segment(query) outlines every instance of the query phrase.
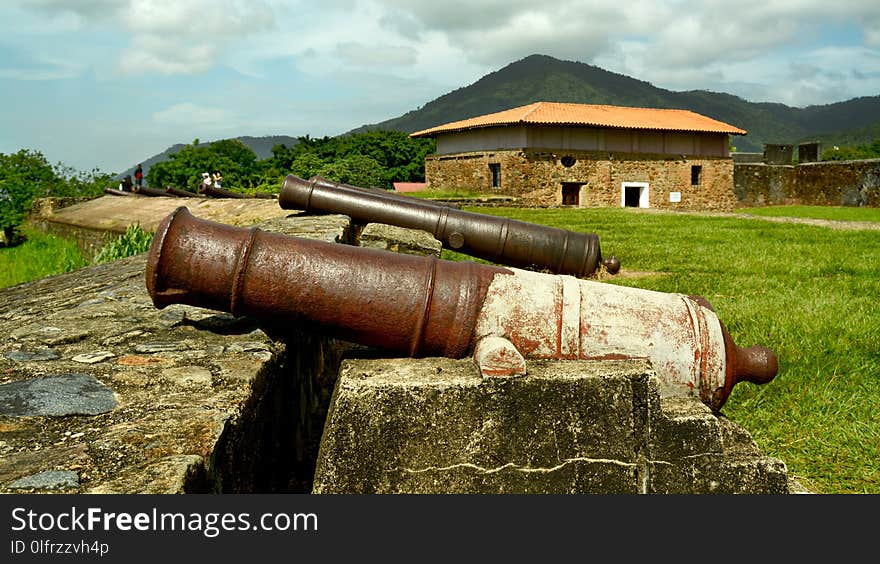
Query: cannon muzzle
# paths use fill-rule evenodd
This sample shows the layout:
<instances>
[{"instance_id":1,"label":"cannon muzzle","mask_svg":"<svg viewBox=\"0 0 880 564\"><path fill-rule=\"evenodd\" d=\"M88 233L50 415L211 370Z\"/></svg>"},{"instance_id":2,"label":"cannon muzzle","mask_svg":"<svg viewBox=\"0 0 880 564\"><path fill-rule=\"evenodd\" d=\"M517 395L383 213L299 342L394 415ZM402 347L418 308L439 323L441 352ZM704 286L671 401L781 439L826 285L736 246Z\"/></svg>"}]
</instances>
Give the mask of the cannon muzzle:
<instances>
[{"instance_id":1,"label":"cannon muzzle","mask_svg":"<svg viewBox=\"0 0 880 564\"><path fill-rule=\"evenodd\" d=\"M289 174L284 181L278 198L281 208L344 214L364 223L380 223L430 232L446 248L496 263L582 277L594 276L603 264L611 274L618 272L621 263L614 257L603 262L598 235L576 232L478 213L465 211L412 198L333 182L317 177L307 180Z\"/></svg>"},{"instance_id":2,"label":"cannon muzzle","mask_svg":"<svg viewBox=\"0 0 880 564\"><path fill-rule=\"evenodd\" d=\"M767 382L777 374L776 356L764 347L741 348L735 345L713 310L703 298L618 286L566 276L366 249L229 226L195 218L183 206L164 219L158 228L148 255L146 286L156 308L179 303L209 308L274 323L303 323L333 337L402 355L462 358L472 354L484 377L525 375L527 358L580 360L649 358L667 394L696 396L717 412L738 381Z\"/></svg>"}]
</instances>

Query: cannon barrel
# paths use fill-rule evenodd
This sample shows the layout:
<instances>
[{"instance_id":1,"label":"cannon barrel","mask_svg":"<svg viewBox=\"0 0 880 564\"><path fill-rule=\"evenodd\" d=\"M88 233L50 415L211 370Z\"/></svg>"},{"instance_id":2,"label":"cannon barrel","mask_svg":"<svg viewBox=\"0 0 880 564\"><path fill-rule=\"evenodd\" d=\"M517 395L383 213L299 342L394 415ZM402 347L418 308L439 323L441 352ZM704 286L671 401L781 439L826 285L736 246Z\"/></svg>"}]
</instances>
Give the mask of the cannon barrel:
<instances>
[{"instance_id":1,"label":"cannon barrel","mask_svg":"<svg viewBox=\"0 0 880 564\"><path fill-rule=\"evenodd\" d=\"M106 194L116 196L135 196L136 194L132 192L128 192L116 189L106 187L102 190Z\"/></svg>"},{"instance_id":2,"label":"cannon barrel","mask_svg":"<svg viewBox=\"0 0 880 564\"><path fill-rule=\"evenodd\" d=\"M179 189L172 186L166 186L165 189L166 194L177 197L192 197L194 198L203 197L205 196L183 189Z\"/></svg>"},{"instance_id":3,"label":"cannon barrel","mask_svg":"<svg viewBox=\"0 0 880 564\"><path fill-rule=\"evenodd\" d=\"M182 206L160 222L147 258L146 286L156 308L175 303L204 307L274 323L303 323L333 337L411 357L438 356L462 358L471 354L485 377L526 374L526 358L579 360L649 358L667 394L695 396L715 410L719 410L738 381L762 383L772 380L777 370L776 356L766 347L742 348L736 345L705 299L673 293L663 293L550 274L341 245L225 225L195 218Z\"/></svg>"},{"instance_id":4,"label":"cannon barrel","mask_svg":"<svg viewBox=\"0 0 880 564\"><path fill-rule=\"evenodd\" d=\"M145 196L154 197L177 197L174 195L170 194L165 190L161 190L142 186L142 187L134 189L134 193Z\"/></svg>"},{"instance_id":5,"label":"cannon barrel","mask_svg":"<svg viewBox=\"0 0 880 564\"><path fill-rule=\"evenodd\" d=\"M523 268L530 268L580 277L594 276L602 264L612 275L619 270L620 262L614 257L603 262L598 235L576 232L442 206L399 195L382 194L375 191L332 182L319 178L307 180L289 174L284 181L279 196L279 205L283 208L344 214L364 223L374 222L427 231L449 249L497 263Z\"/></svg>"},{"instance_id":6,"label":"cannon barrel","mask_svg":"<svg viewBox=\"0 0 880 564\"><path fill-rule=\"evenodd\" d=\"M276 199L275 195L266 193L258 192L252 195L245 194L228 190L210 185L201 185L199 188L200 193L213 198L231 198L246 199L250 198L267 199Z\"/></svg>"}]
</instances>

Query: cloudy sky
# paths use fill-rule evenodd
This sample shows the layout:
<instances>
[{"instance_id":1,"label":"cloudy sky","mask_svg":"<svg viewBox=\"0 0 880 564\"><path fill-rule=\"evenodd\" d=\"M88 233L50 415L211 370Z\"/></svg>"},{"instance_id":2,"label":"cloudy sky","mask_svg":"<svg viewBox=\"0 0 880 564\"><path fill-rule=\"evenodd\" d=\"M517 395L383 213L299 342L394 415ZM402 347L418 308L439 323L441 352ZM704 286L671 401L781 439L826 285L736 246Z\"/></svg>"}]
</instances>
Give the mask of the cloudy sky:
<instances>
[{"instance_id":1,"label":"cloudy sky","mask_svg":"<svg viewBox=\"0 0 880 564\"><path fill-rule=\"evenodd\" d=\"M857 0L558 0L546 3L529 0L323 0L319 2L280 0L1 0L0 5L0 153L11 153L23 148L39 150L53 163L60 161L81 170L119 172L179 142L206 141L242 135L336 135L355 127L396 117L519 59L537 53L596 65L673 90L704 89L732 93L752 101L773 101L801 107L880 94L880 0Z\"/></svg>"}]
</instances>

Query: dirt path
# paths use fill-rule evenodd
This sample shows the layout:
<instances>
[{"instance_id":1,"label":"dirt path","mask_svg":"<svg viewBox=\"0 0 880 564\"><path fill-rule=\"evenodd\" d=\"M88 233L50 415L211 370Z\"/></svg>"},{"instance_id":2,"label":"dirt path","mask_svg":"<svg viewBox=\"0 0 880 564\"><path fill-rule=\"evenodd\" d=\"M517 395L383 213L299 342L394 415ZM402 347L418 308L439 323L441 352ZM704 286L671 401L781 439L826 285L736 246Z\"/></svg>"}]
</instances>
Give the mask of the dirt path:
<instances>
[{"instance_id":1,"label":"dirt path","mask_svg":"<svg viewBox=\"0 0 880 564\"><path fill-rule=\"evenodd\" d=\"M880 222L850 221L804 218L763 216L743 213L729 212L678 211L651 209L650 211L656 213L665 213L682 214L717 217L726 217L755 220L760 220L781 223L796 223L841 230L876 230L880 231Z\"/></svg>"}]
</instances>

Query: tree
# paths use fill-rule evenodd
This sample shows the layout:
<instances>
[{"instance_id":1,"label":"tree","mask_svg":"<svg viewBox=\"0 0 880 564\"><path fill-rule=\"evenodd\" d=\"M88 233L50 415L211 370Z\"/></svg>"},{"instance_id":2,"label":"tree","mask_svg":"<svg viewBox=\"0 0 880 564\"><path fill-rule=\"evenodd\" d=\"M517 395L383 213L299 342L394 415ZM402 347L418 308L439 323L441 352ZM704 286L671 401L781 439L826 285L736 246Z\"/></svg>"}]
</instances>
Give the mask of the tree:
<instances>
[{"instance_id":1,"label":"tree","mask_svg":"<svg viewBox=\"0 0 880 564\"><path fill-rule=\"evenodd\" d=\"M850 160L873 159L880 158L880 139L876 139L870 144L844 146L834 146L823 151L822 154L822 160Z\"/></svg>"},{"instance_id":2,"label":"tree","mask_svg":"<svg viewBox=\"0 0 880 564\"><path fill-rule=\"evenodd\" d=\"M8 155L0 154L0 226L8 245L17 244L21 239L20 227L32 205L34 198L49 195L52 189L59 181L52 167L41 152L22 149L16 153Z\"/></svg>"},{"instance_id":3,"label":"tree","mask_svg":"<svg viewBox=\"0 0 880 564\"><path fill-rule=\"evenodd\" d=\"M159 187L170 186L197 191L203 172L220 172L223 176L224 184L239 189L249 188L259 182L259 171L256 164L257 158L254 152L238 140L223 140L201 147L190 145L171 155L168 160L152 165L147 174L147 185Z\"/></svg>"},{"instance_id":4,"label":"tree","mask_svg":"<svg viewBox=\"0 0 880 564\"><path fill-rule=\"evenodd\" d=\"M364 187L380 187L383 181L385 169L373 158L362 154L354 154L325 165L318 170L317 174L333 181Z\"/></svg>"},{"instance_id":5,"label":"tree","mask_svg":"<svg viewBox=\"0 0 880 564\"><path fill-rule=\"evenodd\" d=\"M330 163L326 162L320 158L317 154L309 152L300 155L294 158L289 165L289 169L291 173L302 178L309 178L317 174L322 168Z\"/></svg>"},{"instance_id":6,"label":"tree","mask_svg":"<svg viewBox=\"0 0 880 564\"><path fill-rule=\"evenodd\" d=\"M296 146L290 147L279 145L273 146L272 166L278 170L289 171L306 179L325 167L329 167L338 176L350 176L359 166L367 166L373 174L376 164L380 169L379 179L370 184L390 190L394 181L424 181L424 162L426 155L435 150L435 142L431 139L412 139L404 132L394 131L375 130L346 136L314 138L308 136L298 137ZM373 161L369 164L357 160L346 163L341 162L357 156L368 157Z\"/></svg>"}]
</instances>

